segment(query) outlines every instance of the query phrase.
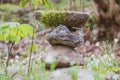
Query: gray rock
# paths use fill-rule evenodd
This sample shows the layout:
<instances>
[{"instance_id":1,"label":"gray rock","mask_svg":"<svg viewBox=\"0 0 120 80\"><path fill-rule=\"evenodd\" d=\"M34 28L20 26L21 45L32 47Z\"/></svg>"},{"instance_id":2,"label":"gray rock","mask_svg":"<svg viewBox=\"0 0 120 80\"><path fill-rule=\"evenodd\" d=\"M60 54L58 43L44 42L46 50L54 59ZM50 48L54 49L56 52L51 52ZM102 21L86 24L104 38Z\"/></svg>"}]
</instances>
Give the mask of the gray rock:
<instances>
[{"instance_id":1,"label":"gray rock","mask_svg":"<svg viewBox=\"0 0 120 80\"><path fill-rule=\"evenodd\" d=\"M69 67L75 65L79 65L83 66L84 65L84 61L83 58L80 53L78 53L73 49L69 48L71 47L62 46L58 45L60 46L51 46L45 51L47 52L41 52L42 62L45 62L46 64L46 68L50 68L51 64L54 62L56 62L57 63L56 68L62 68Z\"/></svg>"},{"instance_id":2,"label":"gray rock","mask_svg":"<svg viewBox=\"0 0 120 80\"><path fill-rule=\"evenodd\" d=\"M47 34L46 35L47 40L53 45L62 45L72 47L76 47L80 46L84 43L84 39L83 32L80 30L75 31L77 32L73 32L69 31L69 30L66 26L62 25L60 25L57 27L51 32Z\"/></svg>"}]
</instances>

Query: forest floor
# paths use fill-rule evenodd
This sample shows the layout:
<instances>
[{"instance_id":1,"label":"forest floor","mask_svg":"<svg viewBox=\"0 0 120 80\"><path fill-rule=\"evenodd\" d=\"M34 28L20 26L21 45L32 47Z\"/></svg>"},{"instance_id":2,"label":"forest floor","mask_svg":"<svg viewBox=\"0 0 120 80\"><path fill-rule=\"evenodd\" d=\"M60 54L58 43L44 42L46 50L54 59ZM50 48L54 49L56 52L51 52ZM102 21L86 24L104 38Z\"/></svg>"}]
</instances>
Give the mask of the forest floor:
<instances>
[{"instance_id":1,"label":"forest floor","mask_svg":"<svg viewBox=\"0 0 120 80\"><path fill-rule=\"evenodd\" d=\"M45 28L41 26L39 32L36 33L36 37L33 41L34 44L33 44L31 60L30 75L28 75L28 67L30 55L30 53L32 38L21 39L20 42L14 45L11 52L11 57L9 61L9 66L7 66L8 76L7 75L7 80L78 80L120 80L120 54L120 50L119 40L117 39L113 39L115 40L111 43L110 43L107 41L100 41L93 42L90 40L88 39L92 38L92 39L96 37L95 35L89 38L89 36L91 33L91 32L85 35L85 41L83 45L81 47L77 47L73 49L65 47L59 47L53 48L46 39L45 36L45 34L49 32L51 30L48 29L41 31L40 30ZM0 8L2 8L3 10L0 11L1 19L0 23L4 22L5 21L17 21L22 23L24 22L29 24L30 22L29 20L33 19L33 10L28 9L30 8L22 9L20 8L15 6L9 7L12 9L8 9L9 5L6 5L5 6L1 6ZM0 41L0 80L6 80L5 68L6 64L7 56L9 51L8 50L11 45L12 44L5 41ZM62 58L58 56L59 65L61 65L62 67L61 69L60 67L55 69L53 68L57 65L55 63L50 66L50 69L46 68L45 65L46 64L42 59L42 54L46 54L50 53L55 53L53 54L59 53L60 56L69 56L71 57L70 61L67 62L68 58L66 57L64 57L65 60L62 60L62 64L62 66L60 61ZM54 57L50 55L47 55L49 56L45 58L47 62L51 63L54 59ZM76 61L76 59L81 60L80 63L83 65L74 65L73 67L74 62ZM62 51L64 53L75 53L75 55L72 54L70 55L62 55ZM5 12L4 8L7 6L7 10ZM59 8L59 5L56 6ZM86 37L87 35L88 37L87 39ZM76 55L79 55L79 57L77 56ZM63 66L65 65L67 65L68 66ZM75 60L75 61L73 61L71 60ZM14 7L13 9L11 8ZM17 8L19 9L14 9Z\"/></svg>"},{"instance_id":2,"label":"forest floor","mask_svg":"<svg viewBox=\"0 0 120 80\"><path fill-rule=\"evenodd\" d=\"M65 50L65 53L63 48L61 48L57 50L53 49L49 43L45 38L45 33L49 32L49 29L46 30L41 31L35 34L37 35L36 39L34 39L34 45L31 58L32 58L32 63L31 80L38 80L40 79L45 80L48 75L47 80L58 80L58 76L59 77L61 77L59 80L68 79L66 80L71 80L71 78L72 77L68 76L68 72L71 76L75 76L73 74L76 74L79 69L79 73L78 78L80 80L118 80L120 72L119 64L119 59L118 57L120 56L119 49L116 49L117 44L118 40L116 38L115 40L113 45L112 45L106 41L102 42L95 42L85 41L85 42L81 47L77 47L73 49L78 53L76 54L81 54L82 57L78 57L84 60L81 61L83 61L81 66L77 66L76 64L75 68L71 66L72 67L63 67L65 66L61 62L62 68L58 68L54 70L49 70L45 69L44 63L41 60L41 54L45 53L46 54L49 56L48 53L57 53L55 52L62 54L61 52L63 49L64 54L68 53L72 49ZM8 70L9 79L12 80L21 80L26 79L28 67L29 58L30 54L30 47L32 40L31 38L25 38L27 39L23 39L17 44L15 44L11 52L11 58L9 63ZM0 59L0 65L1 63L0 72L0 78L3 80L4 80L3 76L2 76L4 73L4 68L6 64L6 57L3 57L6 55L1 54ZM6 42L1 42L0 45L0 50L7 55L8 48L10 45L11 44L6 44ZM53 58L49 57L48 56L49 59L47 60L51 60ZM73 69L72 73L70 71ZM53 51L51 50L52 48L53 50ZM82 77L80 76L81 74L82 76ZM69 56L72 57L74 56ZM37 76L40 75L42 76ZM64 60L63 62L64 64ZM73 80L75 80L74 78ZM109 79L106 79L107 78Z\"/></svg>"}]
</instances>

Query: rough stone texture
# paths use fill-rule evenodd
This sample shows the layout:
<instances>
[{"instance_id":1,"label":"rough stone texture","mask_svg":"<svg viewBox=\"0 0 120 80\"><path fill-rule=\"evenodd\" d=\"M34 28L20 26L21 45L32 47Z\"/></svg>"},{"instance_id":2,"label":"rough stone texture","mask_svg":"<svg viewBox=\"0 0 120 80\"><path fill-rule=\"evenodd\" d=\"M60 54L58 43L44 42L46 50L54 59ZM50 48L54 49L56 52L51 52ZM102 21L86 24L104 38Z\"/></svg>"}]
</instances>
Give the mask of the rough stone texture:
<instances>
[{"instance_id":1,"label":"rough stone texture","mask_svg":"<svg viewBox=\"0 0 120 80\"><path fill-rule=\"evenodd\" d=\"M76 47L80 46L84 43L84 39L83 32L80 30L75 31L77 32L73 32L69 31L69 30L66 26L62 25L60 25L57 27L51 32L47 34L46 35L47 40L53 45L57 45L55 44L59 45L63 45L72 47Z\"/></svg>"},{"instance_id":2,"label":"rough stone texture","mask_svg":"<svg viewBox=\"0 0 120 80\"><path fill-rule=\"evenodd\" d=\"M73 80L70 74L69 75L70 68L66 68L62 69L58 69L50 73L50 78L47 79L49 80ZM94 80L94 73L92 71L88 70L80 69L76 69L78 72L78 76L77 80Z\"/></svg>"},{"instance_id":3,"label":"rough stone texture","mask_svg":"<svg viewBox=\"0 0 120 80\"><path fill-rule=\"evenodd\" d=\"M84 26L87 21L89 17L90 16L86 13L79 12L69 11L67 17L68 15L68 18L66 22L67 25L65 26L72 27L79 27L79 28Z\"/></svg>"},{"instance_id":4,"label":"rough stone texture","mask_svg":"<svg viewBox=\"0 0 120 80\"><path fill-rule=\"evenodd\" d=\"M54 26L55 27L60 25L61 24L65 25L70 29L72 29L72 27L79 27L79 28L84 26L86 22L89 17L89 14L88 14L84 12L80 12L70 11L38 11L34 12L36 13L36 19L39 20L45 24L49 26ZM42 21L41 20L41 19L46 19ZM47 14L47 16L43 15L46 14Z\"/></svg>"},{"instance_id":5,"label":"rough stone texture","mask_svg":"<svg viewBox=\"0 0 120 80\"><path fill-rule=\"evenodd\" d=\"M84 65L84 61L83 58L80 53L78 53L73 49L69 48L71 47L62 46L58 45L60 46L53 46L49 45L46 47L46 51L44 52L45 51L41 52L41 54L42 62L46 62L46 68L50 68L50 64L54 61L58 63L57 64L56 68L62 68L69 67L73 65L82 65L80 66Z\"/></svg>"}]
</instances>

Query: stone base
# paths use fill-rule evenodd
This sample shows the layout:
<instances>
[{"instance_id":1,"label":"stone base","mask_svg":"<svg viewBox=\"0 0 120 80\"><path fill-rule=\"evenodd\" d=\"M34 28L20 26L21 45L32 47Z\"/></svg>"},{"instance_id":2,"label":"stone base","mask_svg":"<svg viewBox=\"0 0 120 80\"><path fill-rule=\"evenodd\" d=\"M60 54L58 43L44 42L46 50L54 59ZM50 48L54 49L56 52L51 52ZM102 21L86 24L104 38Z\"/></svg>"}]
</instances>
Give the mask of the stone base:
<instances>
[{"instance_id":1,"label":"stone base","mask_svg":"<svg viewBox=\"0 0 120 80\"><path fill-rule=\"evenodd\" d=\"M56 68L62 68L69 67L74 65L78 65L81 66L79 65L83 66L84 65L84 61L83 58L80 53L78 53L73 49L69 47L63 46L53 46L49 47L46 51L47 52L41 52L42 59L43 60L41 61L46 63L46 68L50 68L50 67L52 63L52 62L56 62L57 63Z\"/></svg>"}]
</instances>

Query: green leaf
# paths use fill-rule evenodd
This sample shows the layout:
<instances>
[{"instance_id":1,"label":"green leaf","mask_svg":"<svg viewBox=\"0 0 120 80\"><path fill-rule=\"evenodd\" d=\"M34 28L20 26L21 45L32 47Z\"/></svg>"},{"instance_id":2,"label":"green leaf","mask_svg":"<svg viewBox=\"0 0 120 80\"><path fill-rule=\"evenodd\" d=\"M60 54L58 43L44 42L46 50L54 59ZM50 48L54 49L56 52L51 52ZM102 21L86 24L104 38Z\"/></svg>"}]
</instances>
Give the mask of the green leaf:
<instances>
[{"instance_id":1,"label":"green leaf","mask_svg":"<svg viewBox=\"0 0 120 80\"><path fill-rule=\"evenodd\" d=\"M3 26L1 27L0 28L0 34L4 33L5 32L9 32L10 31L10 27L8 26Z\"/></svg>"},{"instance_id":2,"label":"green leaf","mask_svg":"<svg viewBox=\"0 0 120 80\"><path fill-rule=\"evenodd\" d=\"M120 67L114 67L113 66L112 71L119 71L120 69Z\"/></svg>"},{"instance_id":3,"label":"green leaf","mask_svg":"<svg viewBox=\"0 0 120 80\"><path fill-rule=\"evenodd\" d=\"M9 22L1 24L0 25L0 40L13 41L15 41L15 43L19 42L21 38L25 38L29 36L31 36L32 38L33 34L33 30L32 26L31 26L27 24L21 24L21 25L17 22Z\"/></svg>"},{"instance_id":4,"label":"green leaf","mask_svg":"<svg viewBox=\"0 0 120 80\"><path fill-rule=\"evenodd\" d=\"M21 25L17 22L6 22L1 24L0 25L0 34L8 32L12 31L10 30L18 26L19 25Z\"/></svg>"},{"instance_id":5,"label":"green leaf","mask_svg":"<svg viewBox=\"0 0 120 80\"><path fill-rule=\"evenodd\" d=\"M25 36L28 35L32 37L33 33L33 29L32 26L31 26L27 24L22 24L19 26L19 30L24 33L20 34L23 35Z\"/></svg>"},{"instance_id":6,"label":"green leaf","mask_svg":"<svg viewBox=\"0 0 120 80\"><path fill-rule=\"evenodd\" d=\"M49 4L48 0L43 0L44 4L45 2L46 7L50 7L50 2Z\"/></svg>"},{"instance_id":7,"label":"green leaf","mask_svg":"<svg viewBox=\"0 0 120 80\"><path fill-rule=\"evenodd\" d=\"M57 64L57 62L53 62L50 66L50 70L52 71L56 68Z\"/></svg>"},{"instance_id":8,"label":"green leaf","mask_svg":"<svg viewBox=\"0 0 120 80\"><path fill-rule=\"evenodd\" d=\"M3 35L0 35L0 40L3 40Z\"/></svg>"},{"instance_id":9,"label":"green leaf","mask_svg":"<svg viewBox=\"0 0 120 80\"><path fill-rule=\"evenodd\" d=\"M32 51L36 51L38 47L36 44L33 44L32 47Z\"/></svg>"},{"instance_id":10,"label":"green leaf","mask_svg":"<svg viewBox=\"0 0 120 80\"><path fill-rule=\"evenodd\" d=\"M20 36L24 38L26 38L27 37L27 33L25 33L21 30L20 29L19 34Z\"/></svg>"},{"instance_id":11,"label":"green leaf","mask_svg":"<svg viewBox=\"0 0 120 80\"><path fill-rule=\"evenodd\" d=\"M99 70L101 74L106 74L106 71L103 69L99 67L98 70Z\"/></svg>"},{"instance_id":12,"label":"green leaf","mask_svg":"<svg viewBox=\"0 0 120 80\"><path fill-rule=\"evenodd\" d=\"M39 5L45 5L46 7L50 7L51 5L51 0L21 0L20 5L20 6L24 7L25 5L29 3L33 5L33 7L34 5L36 9Z\"/></svg>"},{"instance_id":13,"label":"green leaf","mask_svg":"<svg viewBox=\"0 0 120 80\"><path fill-rule=\"evenodd\" d=\"M78 78L78 71L79 71L77 67L71 67L68 71L68 72L71 76L73 80L77 80Z\"/></svg>"},{"instance_id":14,"label":"green leaf","mask_svg":"<svg viewBox=\"0 0 120 80\"><path fill-rule=\"evenodd\" d=\"M20 6L24 7L27 3L31 1L32 0L21 0L20 5Z\"/></svg>"},{"instance_id":15,"label":"green leaf","mask_svg":"<svg viewBox=\"0 0 120 80\"><path fill-rule=\"evenodd\" d=\"M8 41L15 41L16 42L17 41L17 37L15 36L10 36L12 35L6 37L7 42Z\"/></svg>"},{"instance_id":16,"label":"green leaf","mask_svg":"<svg viewBox=\"0 0 120 80\"><path fill-rule=\"evenodd\" d=\"M43 1L41 0L32 0L31 2L34 6L36 10L38 6L43 4Z\"/></svg>"},{"instance_id":17,"label":"green leaf","mask_svg":"<svg viewBox=\"0 0 120 80\"><path fill-rule=\"evenodd\" d=\"M11 29L16 27L20 25L20 23L18 22L7 22L0 24L0 29L2 27L9 26Z\"/></svg>"}]
</instances>

